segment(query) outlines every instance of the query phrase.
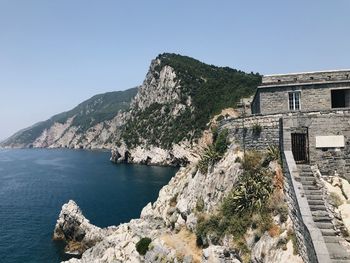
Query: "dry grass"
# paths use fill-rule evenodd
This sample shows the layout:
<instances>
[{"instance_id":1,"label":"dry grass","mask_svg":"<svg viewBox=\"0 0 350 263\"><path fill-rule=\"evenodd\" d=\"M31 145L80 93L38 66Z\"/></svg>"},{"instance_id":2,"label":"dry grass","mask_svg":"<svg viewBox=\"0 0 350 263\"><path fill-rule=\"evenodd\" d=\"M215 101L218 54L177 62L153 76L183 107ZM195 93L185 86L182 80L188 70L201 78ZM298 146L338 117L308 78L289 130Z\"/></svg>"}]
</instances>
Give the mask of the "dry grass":
<instances>
[{"instance_id":1,"label":"dry grass","mask_svg":"<svg viewBox=\"0 0 350 263\"><path fill-rule=\"evenodd\" d=\"M193 258L193 263L197 263L201 262L202 254L202 249L198 248L196 244L196 235L188 230L183 228L179 233L175 234L164 234L161 238L165 243L168 246L176 250L178 258L179 257L180 258L187 255L191 255Z\"/></svg>"},{"instance_id":2,"label":"dry grass","mask_svg":"<svg viewBox=\"0 0 350 263\"><path fill-rule=\"evenodd\" d=\"M268 231L268 232L271 237L275 237L280 235L280 230L281 232L280 226L274 224Z\"/></svg>"},{"instance_id":3,"label":"dry grass","mask_svg":"<svg viewBox=\"0 0 350 263\"><path fill-rule=\"evenodd\" d=\"M278 165L275 170L276 175L274 179L274 184L276 188L283 191L284 185L284 179L282 169L280 165Z\"/></svg>"}]
</instances>

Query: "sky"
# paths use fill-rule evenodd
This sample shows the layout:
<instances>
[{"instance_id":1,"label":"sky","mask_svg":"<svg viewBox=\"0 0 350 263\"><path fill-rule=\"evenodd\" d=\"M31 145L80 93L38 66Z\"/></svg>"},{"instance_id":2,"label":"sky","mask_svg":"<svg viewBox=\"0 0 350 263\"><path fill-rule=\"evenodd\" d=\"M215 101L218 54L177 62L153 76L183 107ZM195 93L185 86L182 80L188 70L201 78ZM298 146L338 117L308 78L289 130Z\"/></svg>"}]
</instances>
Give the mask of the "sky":
<instances>
[{"instance_id":1,"label":"sky","mask_svg":"<svg viewBox=\"0 0 350 263\"><path fill-rule=\"evenodd\" d=\"M207 63L219 66L227 66L246 71L267 74L350 68L350 18L349 14L350 0L295 0L291 1L249 0L147 0L130 0L126 1L110 0L0 0L0 140L4 139L18 130L72 108L84 100L96 94L112 91L127 89L142 84L151 60L161 53L172 52L193 57Z\"/></svg>"}]
</instances>

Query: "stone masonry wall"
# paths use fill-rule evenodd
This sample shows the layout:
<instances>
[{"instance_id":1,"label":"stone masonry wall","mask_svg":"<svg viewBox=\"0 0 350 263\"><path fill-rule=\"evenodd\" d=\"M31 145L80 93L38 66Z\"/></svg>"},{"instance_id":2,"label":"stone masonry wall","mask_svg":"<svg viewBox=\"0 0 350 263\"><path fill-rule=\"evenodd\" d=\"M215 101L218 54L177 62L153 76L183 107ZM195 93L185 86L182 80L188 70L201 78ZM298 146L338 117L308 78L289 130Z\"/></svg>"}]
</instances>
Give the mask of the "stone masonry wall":
<instances>
[{"instance_id":1,"label":"stone masonry wall","mask_svg":"<svg viewBox=\"0 0 350 263\"><path fill-rule=\"evenodd\" d=\"M225 120L220 124L220 129L228 129L229 133L229 137L234 139L243 148L245 144L245 149L266 150L269 145L273 145L278 146L280 143L280 119L282 116L280 113L275 115L259 116L251 116L243 118L238 118Z\"/></svg>"},{"instance_id":2,"label":"stone masonry wall","mask_svg":"<svg viewBox=\"0 0 350 263\"><path fill-rule=\"evenodd\" d=\"M350 110L334 110L332 111L321 111L302 113L303 112L279 114L250 116L243 118L228 119L221 122L220 129L228 128L229 136L246 149L265 150L271 145L279 145L281 150L287 150L291 151L291 133L297 128L308 129L309 145L309 159L311 164L317 164L320 170L323 175L334 175L335 169L340 176L350 180ZM316 136L330 136L333 135L343 135L345 140L345 147L337 149L331 148L316 148Z\"/></svg>"},{"instance_id":3,"label":"stone masonry wall","mask_svg":"<svg viewBox=\"0 0 350 263\"><path fill-rule=\"evenodd\" d=\"M263 87L258 89L257 94L259 95L252 106L253 110L254 109L253 113L268 114L283 113L290 112L289 107L288 96L288 92L293 91L301 91L300 104L300 111L303 112L329 110L331 109L331 90L341 88L350 88L350 83L325 83L327 84L315 85L301 85L285 86ZM257 106L258 102L260 103L259 108ZM261 110L254 111L258 108Z\"/></svg>"},{"instance_id":4,"label":"stone masonry wall","mask_svg":"<svg viewBox=\"0 0 350 263\"><path fill-rule=\"evenodd\" d=\"M291 131L297 127L304 127L308 129L309 145L309 158L311 164L317 164L322 175L334 175L335 169L339 175L349 180L350 180L350 110L341 110L343 111L317 112L283 117L283 129L284 150L291 150ZM343 135L345 140L345 148L316 148L316 136L329 136L331 135Z\"/></svg>"}]
</instances>

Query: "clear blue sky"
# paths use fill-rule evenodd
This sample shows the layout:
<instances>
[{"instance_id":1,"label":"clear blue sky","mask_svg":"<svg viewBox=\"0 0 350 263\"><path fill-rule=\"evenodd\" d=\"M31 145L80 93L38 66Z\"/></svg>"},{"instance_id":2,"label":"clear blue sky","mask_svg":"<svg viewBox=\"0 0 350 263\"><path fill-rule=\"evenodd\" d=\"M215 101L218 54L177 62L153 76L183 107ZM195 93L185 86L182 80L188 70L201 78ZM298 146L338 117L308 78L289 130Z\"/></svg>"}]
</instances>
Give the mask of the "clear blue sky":
<instances>
[{"instance_id":1,"label":"clear blue sky","mask_svg":"<svg viewBox=\"0 0 350 263\"><path fill-rule=\"evenodd\" d=\"M142 83L151 59L164 52L175 52L193 57L207 63L266 74L333 69L350 68L350 36L349 32L350 20L350 1L346 0L295 0L291 1L203 0L161 0L138 1L96 0L0 0L0 141L19 129L71 108L87 98L99 93L130 88Z\"/></svg>"}]
</instances>

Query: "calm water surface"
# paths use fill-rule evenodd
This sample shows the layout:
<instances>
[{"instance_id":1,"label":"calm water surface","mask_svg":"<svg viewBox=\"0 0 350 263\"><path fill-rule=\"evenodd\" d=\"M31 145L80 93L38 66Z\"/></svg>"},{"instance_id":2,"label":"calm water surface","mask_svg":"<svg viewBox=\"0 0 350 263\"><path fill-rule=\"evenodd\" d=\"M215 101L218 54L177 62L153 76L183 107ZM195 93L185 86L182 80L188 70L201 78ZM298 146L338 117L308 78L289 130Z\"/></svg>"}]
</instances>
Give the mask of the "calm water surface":
<instances>
[{"instance_id":1,"label":"calm water surface","mask_svg":"<svg viewBox=\"0 0 350 263\"><path fill-rule=\"evenodd\" d=\"M142 166L138 165L114 165L109 160L110 152L63 150L26 149L28 150L0 150L0 263L47 262L59 262L67 257L62 252L62 245L51 240L53 230L62 205L70 199L75 200L91 223L101 227L118 224L139 216L141 210L148 202L156 200L160 188L167 183L178 169L172 168Z\"/></svg>"}]
</instances>

